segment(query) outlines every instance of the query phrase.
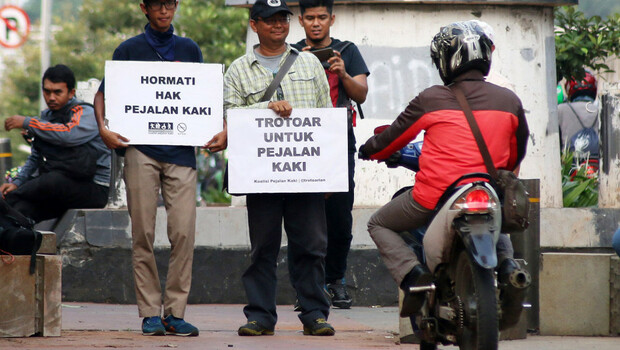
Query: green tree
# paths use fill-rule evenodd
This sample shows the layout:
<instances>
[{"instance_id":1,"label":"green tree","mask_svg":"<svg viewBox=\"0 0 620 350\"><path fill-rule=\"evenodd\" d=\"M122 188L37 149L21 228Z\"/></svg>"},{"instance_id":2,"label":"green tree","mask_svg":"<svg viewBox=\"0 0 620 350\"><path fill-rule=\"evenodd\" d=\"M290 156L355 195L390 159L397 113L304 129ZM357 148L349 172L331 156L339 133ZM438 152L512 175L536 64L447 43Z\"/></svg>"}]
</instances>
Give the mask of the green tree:
<instances>
[{"instance_id":1,"label":"green tree","mask_svg":"<svg viewBox=\"0 0 620 350\"><path fill-rule=\"evenodd\" d=\"M588 67L594 71L611 72L609 66L605 64L605 60L620 53L620 14L616 13L605 20L598 16L587 17L574 6L560 8L555 10L556 26L555 36L556 56L556 67L559 81L563 77L567 78L574 77L580 80L584 75L584 68Z\"/></svg>"},{"instance_id":2,"label":"green tree","mask_svg":"<svg viewBox=\"0 0 620 350\"><path fill-rule=\"evenodd\" d=\"M178 12L175 27L179 32L193 39L201 47L205 62L218 63L223 63L227 66L236 58L244 54L248 17L248 9L226 7L223 0L206 1L202 0L183 0Z\"/></svg>"},{"instance_id":3,"label":"green tree","mask_svg":"<svg viewBox=\"0 0 620 350\"><path fill-rule=\"evenodd\" d=\"M147 21L140 10L138 1L98 0L72 0L55 13L53 22L57 29L54 30L51 45L51 65L62 63L71 67L78 81L104 77L104 61L111 59L114 48L123 41L143 31ZM174 24L177 33L191 38L201 47L206 62L219 62L228 65L234 59L244 53L246 28L249 12L245 9L225 7L224 0L183 0L178 9ZM15 58L7 60L5 73L0 84L1 88L0 93L0 122L4 123L4 118L17 114L31 116L38 115L38 104L41 72L39 64L40 56L38 43L29 41ZM15 165L23 164L28 154L17 148L25 143L19 134L14 131L10 133ZM75 7L81 4L75 17ZM36 3L40 8L40 1L30 1Z\"/></svg>"}]
</instances>

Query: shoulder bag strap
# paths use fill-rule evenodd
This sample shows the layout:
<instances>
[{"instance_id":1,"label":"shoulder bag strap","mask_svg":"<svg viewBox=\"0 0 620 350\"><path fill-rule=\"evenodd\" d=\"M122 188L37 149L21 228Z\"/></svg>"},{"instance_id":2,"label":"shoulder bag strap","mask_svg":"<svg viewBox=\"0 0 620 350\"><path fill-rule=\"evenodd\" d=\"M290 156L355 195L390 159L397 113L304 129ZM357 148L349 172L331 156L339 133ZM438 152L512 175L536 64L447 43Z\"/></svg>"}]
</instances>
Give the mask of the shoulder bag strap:
<instances>
[{"instance_id":1,"label":"shoulder bag strap","mask_svg":"<svg viewBox=\"0 0 620 350\"><path fill-rule=\"evenodd\" d=\"M263 96L259 102L266 102L270 100L276 90L278 86L297 58L298 56L298 52L294 50L291 50L289 55L270 84L267 88Z\"/></svg>"},{"instance_id":2,"label":"shoulder bag strap","mask_svg":"<svg viewBox=\"0 0 620 350\"><path fill-rule=\"evenodd\" d=\"M572 106L570 102L568 103L567 103L569 107L570 108L583 129L585 129L587 128L577 113ZM598 117L598 113L597 112L597 117L595 118L593 124L588 128L593 128L597 121Z\"/></svg>"},{"instance_id":3,"label":"shoulder bag strap","mask_svg":"<svg viewBox=\"0 0 620 350\"><path fill-rule=\"evenodd\" d=\"M478 125L472 112L469 104L461 88L455 84L451 84L450 88L454 93L464 113L469 124L487 169L492 178L496 180L498 179L498 174L493 162Z\"/></svg>"}]
</instances>

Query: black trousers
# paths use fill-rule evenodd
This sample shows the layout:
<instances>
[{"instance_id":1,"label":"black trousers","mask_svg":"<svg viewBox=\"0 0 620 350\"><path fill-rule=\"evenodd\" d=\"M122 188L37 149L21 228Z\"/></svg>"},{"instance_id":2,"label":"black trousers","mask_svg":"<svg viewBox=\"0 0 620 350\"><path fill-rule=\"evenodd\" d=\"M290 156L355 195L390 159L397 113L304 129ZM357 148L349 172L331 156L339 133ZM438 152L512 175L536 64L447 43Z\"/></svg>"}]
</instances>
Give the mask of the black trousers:
<instances>
[{"instance_id":1,"label":"black trousers","mask_svg":"<svg viewBox=\"0 0 620 350\"><path fill-rule=\"evenodd\" d=\"M325 261L325 283L333 283L345 277L348 255L352 239L352 211L354 200L354 187L355 153L349 153L348 158L348 170L349 192L340 192L331 194L325 201L325 210L328 240L327 251ZM299 274L294 270L294 266L289 263L289 274L293 283L293 276ZM291 260L290 249L288 255L289 262Z\"/></svg>"},{"instance_id":2,"label":"black trousers","mask_svg":"<svg viewBox=\"0 0 620 350\"><path fill-rule=\"evenodd\" d=\"M103 208L107 204L109 188L94 183L90 180L86 181L78 180L69 177L59 172L51 171L34 178L24 183L14 191L9 193L6 197L7 202L15 209L21 213L37 222L59 217L69 209Z\"/></svg>"},{"instance_id":3,"label":"black trousers","mask_svg":"<svg viewBox=\"0 0 620 350\"><path fill-rule=\"evenodd\" d=\"M324 199L323 194L312 194L251 194L247 196L247 205L251 248L251 263L243 275L242 280L248 301L243 311L249 321L256 321L265 327L274 328L277 321L276 306L276 275L277 259L281 243L283 219L288 239L289 263L297 273L290 278L303 311L298 315L303 324L309 324L317 318L327 318L329 314L329 302L323 290L324 280L324 261L327 245Z\"/></svg>"},{"instance_id":4,"label":"black trousers","mask_svg":"<svg viewBox=\"0 0 620 350\"><path fill-rule=\"evenodd\" d=\"M326 283L333 283L345 277L348 255L352 239L352 225L353 221L351 212L353 207L354 199L354 189L355 153L349 153L348 162L348 169L349 191L345 192L334 193L326 199L326 215L328 238L328 245L325 266L325 271Z\"/></svg>"}]
</instances>

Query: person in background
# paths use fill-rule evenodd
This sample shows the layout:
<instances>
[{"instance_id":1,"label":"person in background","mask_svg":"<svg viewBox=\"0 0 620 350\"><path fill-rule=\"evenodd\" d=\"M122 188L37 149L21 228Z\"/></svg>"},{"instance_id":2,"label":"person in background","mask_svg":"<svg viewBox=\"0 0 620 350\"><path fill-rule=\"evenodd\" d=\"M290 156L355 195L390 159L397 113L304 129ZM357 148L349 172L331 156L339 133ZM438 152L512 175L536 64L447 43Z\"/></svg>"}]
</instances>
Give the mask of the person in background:
<instances>
[{"instance_id":1,"label":"person in background","mask_svg":"<svg viewBox=\"0 0 620 350\"><path fill-rule=\"evenodd\" d=\"M599 124L598 115L599 107L597 98L597 83L596 79L592 73L586 71L583 79L579 81L572 79L566 81L565 86L565 90L567 94L567 102L558 105L558 119L560 131L560 140L562 150L566 148L572 149L571 141L574 136L585 127L593 128L598 136ZM595 154L591 156L598 156L598 152Z\"/></svg>"},{"instance_id":2,"label":"person in background","mask_svg":"<svg viewBox=\"0 0 620 350\"><path fill-rule=\"evenodd\" d=\"M614 249L617 255L620 257L620 227L614 234L612 240L612 246Z\"/></svg>"},{"instance_id":3,"label":"person in background","mask_svg":"<svg viewBox=\"0 0 620 350\"><path fill-rule=\"evenodd\" d=\"M68 209L102 208L107 204L109 189L111 152L104 144L99 134L92 105L78 101L75 97L75 87L76 81L73 71L67 66L60 64L46 69L42 79L43 96L48 108L41 112L40 118L27 117L16 115L7 118L4 125L6 130L19 129L24 131L33 144L31 154L12 183L5 183L0 186L0 192L9 205L25 216L37 222L60 217Z\"/></svg>"},{"instance_id":4,"label":"person in background","mask_svg":"<svg viewBox=\"0 0 620 350\"><path fill-rule=\"evenodd\" d=\"M335 55L321 62L325 70L330 86L330 96L334 107L346 107L348 114L348 168L349 192L326 194L326 213L328 236L328 246L325 261L325 269L326 287L331 297L331 302L333 306L346 309L351 308L352 300L347 291L345 277L348 256L352 238L352 211L354 200L354 179L356 143L353 129L355 122L356 114L351 101L360 105L365 101L368 91L367 76L370 74L364 60L355 44L349 41L341 41L330 36L330 28L334 24L336 17L333 13L333 0L301 0L299 4L301 13L299 17L299 23L304 29L306 37L292 46L300 50L313 52L318 49L331 48ZM297 275L291 271L290 276Z\"/></svg>"}]
</instances>

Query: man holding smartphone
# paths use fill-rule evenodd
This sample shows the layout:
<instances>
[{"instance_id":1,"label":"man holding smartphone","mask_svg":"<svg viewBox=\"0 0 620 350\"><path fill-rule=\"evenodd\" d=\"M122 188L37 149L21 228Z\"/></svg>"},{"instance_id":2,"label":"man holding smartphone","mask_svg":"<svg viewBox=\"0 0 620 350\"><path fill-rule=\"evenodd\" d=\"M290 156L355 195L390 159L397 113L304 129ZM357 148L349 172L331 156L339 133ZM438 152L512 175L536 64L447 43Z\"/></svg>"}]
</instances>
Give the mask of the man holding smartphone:
<instances>
[{"instance_id":1,"label":"man holding smartphone","mask_svg":"<svg viewBox=\"0 0 620 350\"><path fill-rule=\"evenodd\" d=\"M349 191L327 195L325 204L328 233L328 246L325 264L326 287L331 296L333 306L346 309L351 308L352 300L346 291L345 277L347 258L352 238L352 217L351 212L354 200L354 172L356 147L353 129L356 113L352 106L351 99L359 105L365 101L368 92L367 77L370 73L356 45L349 41L342 41L330 37L330 29L335 21L335 16L332 12L333 8L333 0L299 0L300 12L299 23L305 29L306 38L293 45L296 49L313 52L322 61L330 87L330 95L334 107L346 107L348 111L348 135Z\"/></svg>"}]
</instances>

